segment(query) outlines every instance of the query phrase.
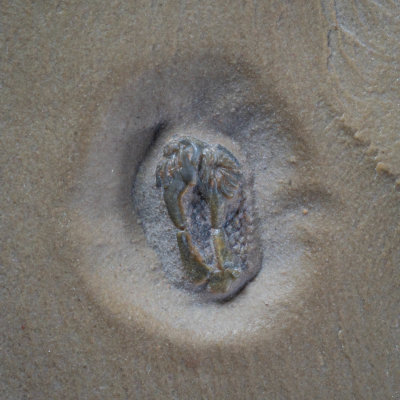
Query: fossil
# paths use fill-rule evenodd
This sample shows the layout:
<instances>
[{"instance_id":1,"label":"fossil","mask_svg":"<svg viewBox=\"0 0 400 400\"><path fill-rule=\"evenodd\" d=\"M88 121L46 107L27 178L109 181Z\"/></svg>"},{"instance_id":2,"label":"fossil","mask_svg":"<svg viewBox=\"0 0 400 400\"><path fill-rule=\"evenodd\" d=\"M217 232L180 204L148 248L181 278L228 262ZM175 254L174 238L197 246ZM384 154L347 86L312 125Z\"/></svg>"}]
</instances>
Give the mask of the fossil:
<instances>
[{"instance_id":1,"label":"fossil","mask_svg":"<svg viewBox=\"0 0 400 400\"><path fill-rule=\"evenodd\" d=\"M192 137L184 137L168 143L163 150L163 156L156 170L156 183L163 191L163 197L168 214L177 230L176 237L186 279L196 291L207 292L212 299L225 299L231 297L251 279L258 272L260 260L254 245L254 222L249 202L246 195L249 189L239 162L231 152L219 144L213 146Z\"/></svg>"}]
</instances>

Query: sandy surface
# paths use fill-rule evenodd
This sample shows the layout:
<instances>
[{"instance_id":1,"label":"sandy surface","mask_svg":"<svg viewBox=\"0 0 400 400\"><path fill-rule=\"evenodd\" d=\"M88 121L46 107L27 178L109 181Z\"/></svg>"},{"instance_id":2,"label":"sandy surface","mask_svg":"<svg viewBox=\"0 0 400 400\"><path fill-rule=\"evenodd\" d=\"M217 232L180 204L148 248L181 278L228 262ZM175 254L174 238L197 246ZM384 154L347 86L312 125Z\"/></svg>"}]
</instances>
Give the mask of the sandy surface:
<instances>
[{"instance_id":1,"label":"sandy surface","mask_svg":"<svg viewBox=\"0 0 400 400\"><path fill-rule=\"evenodd\" d=\"M360 1L176 2L13 2L3 6L1 80L2 244L0 278L0 399L17 399L391 399L400 396L399 328L400 202L399 66L400 62L399 4L394 1ZM153 140L160 128L165 133L196 128L232 142L250 158L255 171L255 196L262 226L263 267L258 277L234 300L226 304L199 304L189 293L170 285L135 213L131 193L137 171L160 142Z\"/></svg>"}]
</instances>

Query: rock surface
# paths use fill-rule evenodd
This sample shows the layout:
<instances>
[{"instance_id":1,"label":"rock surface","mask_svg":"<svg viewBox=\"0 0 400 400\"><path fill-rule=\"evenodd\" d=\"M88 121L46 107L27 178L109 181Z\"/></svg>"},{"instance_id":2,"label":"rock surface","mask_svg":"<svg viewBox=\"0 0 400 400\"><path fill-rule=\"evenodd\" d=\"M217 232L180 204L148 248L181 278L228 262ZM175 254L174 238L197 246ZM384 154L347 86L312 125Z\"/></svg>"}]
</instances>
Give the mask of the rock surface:
<instances>
[{"instance_id":1,"label":"rock surface","mask_svg":"<svg viewBox=\"0 0 400 400\"><path fill-rule=\"evenodd\" d=\"M99 2L10 2L2 7L1 109L2 113L2 244L0 282L0 399L66 399L202 399L392 399L399 395L399 338L400 192L399 74L400 8L397 1L263 1ZM156 252L149 246L133 208L131 190L139 165L164 127L211 128L222 138L230 136L233 142L248 141L256 165L255 186L262 226L263 267L256 279L227 304L200 304L164 279Z\"/></svg>"}]
</instances>

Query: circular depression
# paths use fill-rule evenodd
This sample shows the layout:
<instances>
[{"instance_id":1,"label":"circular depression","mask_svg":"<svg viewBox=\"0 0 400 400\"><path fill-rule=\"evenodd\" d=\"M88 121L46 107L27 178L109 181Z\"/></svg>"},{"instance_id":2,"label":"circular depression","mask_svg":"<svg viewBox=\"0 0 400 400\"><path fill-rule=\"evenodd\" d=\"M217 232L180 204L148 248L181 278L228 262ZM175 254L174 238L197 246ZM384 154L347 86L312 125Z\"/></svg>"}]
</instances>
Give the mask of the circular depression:
<instances>
[{"instance_id":1,"label":"circular depression","mask_svg":"<svg viewBox=\"0 0 400 400\"><path fill-rule=\"evenodd\" d=\"M70 233L79 245L79 271L94 298L103 306L127 324L138 324L147 329L176 340L200 343L222 342L227 343L233 340L249 340L261 329L277 330L275 322L288 303L298 302L306 295L312 269L313 219L326 212L327 193L314 176L312 148L301 139L301 128L294 118L286 113L280 101L242 70L223 63L211 69L209 61L181 69L174 67L140 76L124 89L112 105L100 128L93 134L86 161L71 206L72 223ZM263 261L260 273L235 298L226 303L200 302L194 295L171 284L162 268L162 257L151 245L157 237L145 237L155 229L144 229L136 211L132 197L132 185L140 185L142 195L140 207L151 213L152 201L146 203L146 194L155 189L154 166L159 149L175 135L187 135L221 144L239 154L251 170L254 178L254 203L259 223L258 230ZM306 215L309 208L313 208L313 215ZM311 189L314 195L307 196ZM312 180L312 188L307 187Z\"/></svg>"}]
</instances>

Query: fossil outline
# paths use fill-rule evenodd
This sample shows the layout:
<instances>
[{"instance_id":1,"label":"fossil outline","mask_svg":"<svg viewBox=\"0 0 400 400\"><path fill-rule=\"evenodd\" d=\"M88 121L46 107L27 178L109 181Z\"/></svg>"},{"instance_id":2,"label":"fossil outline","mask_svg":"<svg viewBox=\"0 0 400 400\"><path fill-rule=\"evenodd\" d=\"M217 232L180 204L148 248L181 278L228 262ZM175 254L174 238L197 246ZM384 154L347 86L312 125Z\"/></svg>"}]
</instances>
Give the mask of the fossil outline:
<instances>
[{"instance_id":1,"label":"fossil outline","mask_svg":"<svg viewBox=\"0 0 400 400\"><path fill-rule=\"evenodd\" d=\"M246 267L241 259L231 247L226 230L228 215L233 219L239 212L244 203L243 187L244 181L240 163L232 153L220 144L212 146L200 140L190 137L184 137L168 142L163 151L163 158L158 165L156 171L156 185L163 188L163 197L170 219L178 230L176 236L182 262L188 281L198 287L205 288L212 293L228 293L230 289ZM210 229L209 233L212 252L211 258L213 262L207 262L199 249L195 244L189 228L189 217L185 209L185 196L187 192L197 190L200 197L208 206Z\"/></svg>"}]
</instances>

